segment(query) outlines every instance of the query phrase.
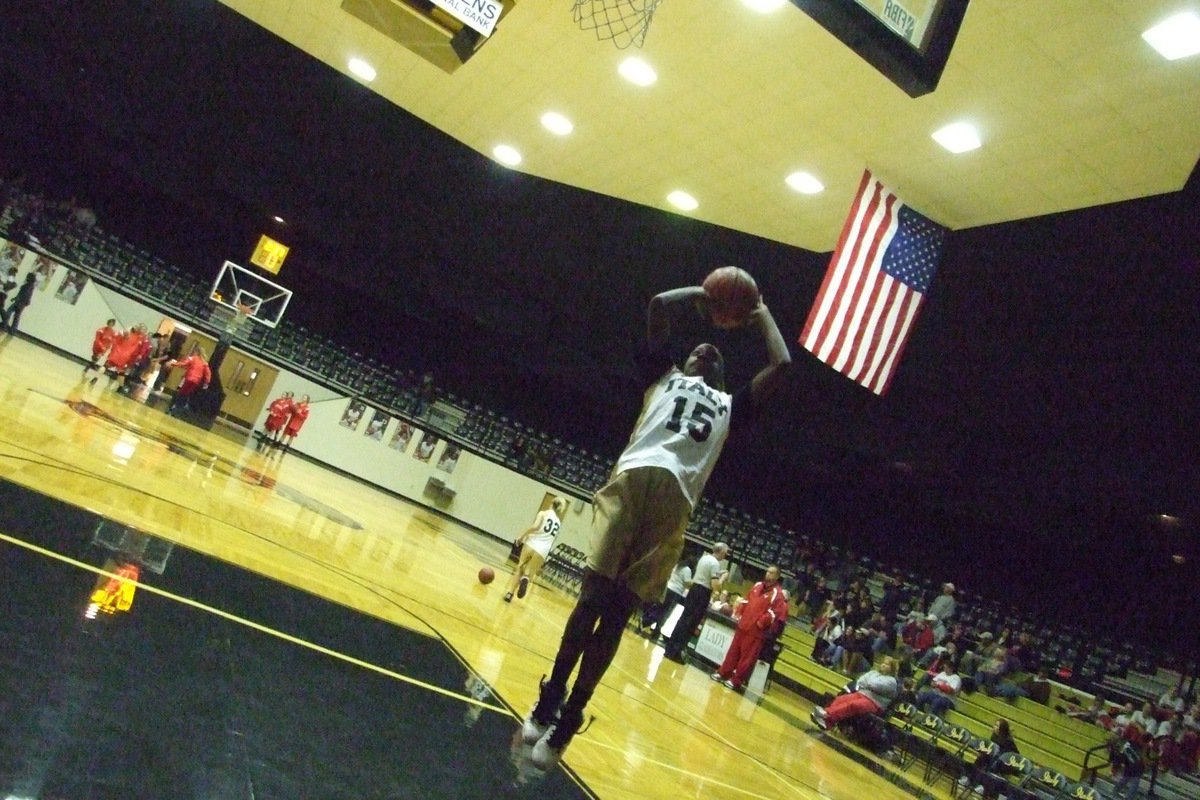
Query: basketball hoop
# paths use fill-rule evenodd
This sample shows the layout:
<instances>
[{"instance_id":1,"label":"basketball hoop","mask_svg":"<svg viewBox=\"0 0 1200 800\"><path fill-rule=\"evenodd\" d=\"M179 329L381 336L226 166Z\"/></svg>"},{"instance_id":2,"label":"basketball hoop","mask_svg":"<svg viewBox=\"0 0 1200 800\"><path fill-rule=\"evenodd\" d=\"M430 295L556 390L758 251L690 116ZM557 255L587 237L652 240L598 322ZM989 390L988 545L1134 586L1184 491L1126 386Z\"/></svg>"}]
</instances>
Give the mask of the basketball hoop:
<instances>
[{"instance_id":1,"label":"basketball hoop","mask_svg":"<svg viewBox=\"0 0 1200 800\"><path fill-rule=\"evenodd\" d=\"M594 30L598 40L611 40L618 49L625 49L631 46L641 47L654 13L663 0L573 0L572 17L582 30Z\"/></svg>"},{"instance_id":2,"label":"basketball hoop","mask_svg":"<svg viewBox=\"0 0 1200 800\"><path fill-rule=\"evenodd\" d=\"M218 303L213 306L210 312L209 318L221 333L231 337L235 336L244 335L251 326L251 318L255 316L253 306L241 303L235 303L231 307Z\"/></svg>"}]
</instances>

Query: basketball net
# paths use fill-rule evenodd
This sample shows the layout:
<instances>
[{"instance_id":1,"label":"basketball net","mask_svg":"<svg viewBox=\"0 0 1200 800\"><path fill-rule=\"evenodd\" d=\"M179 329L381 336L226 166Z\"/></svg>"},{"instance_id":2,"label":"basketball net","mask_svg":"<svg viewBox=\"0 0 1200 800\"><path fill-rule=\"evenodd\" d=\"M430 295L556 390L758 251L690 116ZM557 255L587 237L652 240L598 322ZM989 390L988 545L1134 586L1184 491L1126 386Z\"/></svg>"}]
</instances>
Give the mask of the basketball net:
<instances>
[{"instance_id":1,"label":"basketball net","mask_svg":"<svg viewBox=\"0 0 1200 800\"><path fill-rule=\"evenodd\" d=\"M255 313L252 306L239 303L235 303L233 309L219 304L214 306L209 318L216 324L222 333L231 336L242 334L249 326L249 318Z\"/></svg>"},{"instance_id":2,"label":"basketball net","mask_svg":"<svg viewBox=\"0 0 1200 800\"><path fill-rule=\"evenodd\" d=\"M611 40L619 50L632 46L641 48L654 13L663 0L573 0L572 17L582 30L594 30L598 40Z\"/></svg>"}]
</instances>

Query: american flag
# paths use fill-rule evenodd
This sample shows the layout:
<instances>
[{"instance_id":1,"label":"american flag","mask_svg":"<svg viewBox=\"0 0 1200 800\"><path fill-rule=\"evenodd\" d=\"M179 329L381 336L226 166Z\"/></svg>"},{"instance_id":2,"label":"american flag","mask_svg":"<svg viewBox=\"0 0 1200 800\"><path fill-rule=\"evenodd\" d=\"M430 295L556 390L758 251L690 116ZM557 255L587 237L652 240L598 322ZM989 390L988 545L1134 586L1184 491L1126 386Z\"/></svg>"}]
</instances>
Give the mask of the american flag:
<instances>
[{"instance_id":1,"label":"american flag","mask_svg":"<svg viewBox=\"0 0 1200 800\"><path fill-rule=\"evenodd\" d=\"M800 344L833 368L881 396L889 386L914 321L935 272L944 245L946 229L904 204L896 195L872 177L869 169L864 174L824 280L799 339Z\"/></svg>"}]
</instances>

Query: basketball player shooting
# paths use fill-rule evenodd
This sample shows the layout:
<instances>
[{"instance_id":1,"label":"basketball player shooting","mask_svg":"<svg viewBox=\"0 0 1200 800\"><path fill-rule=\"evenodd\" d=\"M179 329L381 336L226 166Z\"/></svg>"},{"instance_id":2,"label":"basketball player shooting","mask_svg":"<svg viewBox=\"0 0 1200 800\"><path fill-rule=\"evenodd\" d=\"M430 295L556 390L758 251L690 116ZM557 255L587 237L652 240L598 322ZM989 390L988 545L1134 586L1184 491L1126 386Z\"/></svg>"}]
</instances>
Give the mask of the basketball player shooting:
<instances>
[{"instance_id":1,"label":"basketball player shooting","mask_svg":"<svg viewBox=\"0 0 1200 800\"><path fill-rule=\"evenodd\" d=\"M752 278L742 270L726 267L711 274L703 286L681 288L656 295L649 304L644 372L648 383L642 413L609 482L593 498L592 544L579 599L567 622L550 678L542 682L539 699L521 728L524 741L532 746L533 765L546 770L555 765L583 722L585 708L616 653L628 619L641 603L658 599L682 551L686 525L731 430L754 419L754 410L778 385L790 360L789 351ZM732 395L725 392L723 358L715 346L703 343L691 351L680 369L668 356L672 318L692 307L701 310L720 328L755 328L765 341L768 364L750 382ZM579 673L568 696L566 683L579 663Z\"/></svg>"}]
</instances>

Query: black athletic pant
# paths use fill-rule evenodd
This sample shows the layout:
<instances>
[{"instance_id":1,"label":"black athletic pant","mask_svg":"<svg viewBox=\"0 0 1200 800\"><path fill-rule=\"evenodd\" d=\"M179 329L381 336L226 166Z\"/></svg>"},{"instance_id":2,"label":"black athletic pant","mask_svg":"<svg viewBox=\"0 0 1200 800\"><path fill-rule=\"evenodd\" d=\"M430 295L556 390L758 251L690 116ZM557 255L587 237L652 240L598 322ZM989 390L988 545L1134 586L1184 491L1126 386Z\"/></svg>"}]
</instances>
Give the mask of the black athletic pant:
<instances>
[{"instance_id":1,"label":"black athletic pant","mask_svg":"<svg viewBox=\"0 0 1200 800\"><path fill-rule=\"evenodd\" d=\"M677 658L681 656L691 638L693 630L703 620L711 599L712 593L711 588L693 584L686 596L682 613L664 647L666 654L672 657Z\"/></svg>"},{"instance_id":2,"label":"black athletic pant","mask_svg":"<svg viewBox=\"0 0 1200 800\"><path fill-rule=\"evenodd\" d=\"M584 577L579 599L568 620L550 678L545 689L550 697L564 697L566 685L576 664L580 663L579 672L565 708L580 714L586 706L616 653L627 622L640 603L638 596L612 579L587 571Z\"/></svg>"}]
</instances>

